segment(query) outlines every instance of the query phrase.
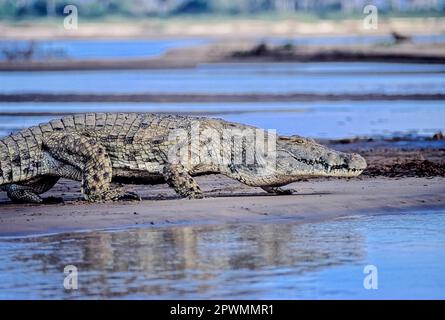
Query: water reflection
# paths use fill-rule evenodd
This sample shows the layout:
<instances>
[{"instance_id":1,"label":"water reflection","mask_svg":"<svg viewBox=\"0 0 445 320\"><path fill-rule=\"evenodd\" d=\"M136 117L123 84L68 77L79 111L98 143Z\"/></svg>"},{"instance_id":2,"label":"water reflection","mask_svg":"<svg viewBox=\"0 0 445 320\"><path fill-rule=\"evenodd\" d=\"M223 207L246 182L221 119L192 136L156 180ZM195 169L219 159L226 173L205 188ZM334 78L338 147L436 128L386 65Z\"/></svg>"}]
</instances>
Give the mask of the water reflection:
<instances>
[{"instance_id":1,"label":"water reflection","mask_svg":"<svg viewBox=\"0 0 445 320\"><path fill-rule=\"evenodd\" d=\"M84 234L60 235L4 241L1 247L0 270L0 297L15 297L26 298L33 297L54 298L96 297L193 298L239 298L274 294L270 286L277 283L298 295L300 283L294 281L286 283L286 278L296 278L317 270L360 261L364 254L361 236L354 229L339 235L335 228L306 225L278 224L256 225L205 227L190 227L159 229L137 229L115 232L95 232ZM79 270L79 291L69 292L63 289L63 267L70 264L77 266Z\"/></svg>"},{"instance_id":2,"label":"water reflection","mask_svg":"<svg viewBox=\"0 0 445 320\"><path fill-rule=\"evenodd\" d=\"M0 298L117 298L178 299L290 299L297 298L432 299L445 299L445 210L383 216L375 216L308 224L298 224L294 221L264 224L205 226L187 226L161 229L150 227L121 230L22 238L0 238ZM79 271L79 290L67 292L63 287L65 265L76 265ZM363 288L364 266L374 264L378 269L379 290L367 290Z\"/></svg>"}]
</instances>

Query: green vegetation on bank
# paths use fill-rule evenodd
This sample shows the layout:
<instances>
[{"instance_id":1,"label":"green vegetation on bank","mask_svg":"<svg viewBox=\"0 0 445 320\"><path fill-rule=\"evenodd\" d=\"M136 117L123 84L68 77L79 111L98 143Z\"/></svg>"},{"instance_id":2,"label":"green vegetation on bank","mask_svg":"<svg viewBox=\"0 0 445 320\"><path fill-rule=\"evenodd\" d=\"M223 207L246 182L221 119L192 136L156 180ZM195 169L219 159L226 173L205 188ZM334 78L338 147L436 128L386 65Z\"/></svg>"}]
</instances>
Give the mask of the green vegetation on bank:
<instances>
[{"instance_id":1,"label":"green vegetation on bank","mask_svg":"<svg viewBox=\"0 0 445 320\"><path fill-rule=\"evenodd\" d=\"M211 17L220 17L233 19L237 17L244 17L266 19L273 19L285 17L297 18L303 21L308 21L322 19L340 19L356 17L362 15L363 7L360 1L332 0L309 1L303 0L129 0L125 1L115 0L28 0L22 1L0 0L0 19L12 21L63 16L63 8L67 5L75 5L78 9L79 16L92 20L117 17L122 19L131 18L161 17L165 18L178 17ZM415 5L410 1L399 0L397 7L392 0L378 5L379 13L385 16L417 17L428 16L439 17L445 14L445 0L440 0L435 2L418 0Z\"/></svg>"},{"instance_id":2,"label":"green vegetation on bank","mask_svg":"<svg viewBox=\"0 0 445 320\"><path fill-rule=\"evenodd\" d=\"M359 19L363 18L363 14L356 14L342 15L333 13L329 15L318 15L307 13L298 12L290 14L264 13L241 15L217 14L208 13L198 14L188 14L161 16L140 16L132 17L120 15L107 15L99 17L84 16L80 13L78 17L82 19L82 23L101 24L108 24L119 23L136 25L140 24L161 27L165 25L173 24L202 23L200 24L224 22L226 23L235 22L256 21L260 22L291 21L296 21L310 23L317 23L323 21L339 21L347 19ZM59 25L65 16L56 16L50 17L44 16L17 17L0 18L0 23L6 23L12 26L17 26L40 25L44 26L53 25ZM428 15L400 14L379 14L381 21L392 18L410 18L415 19L428 17L431 18L445 19L443 15L432 13Z\"/></svg>"}]
</instances>

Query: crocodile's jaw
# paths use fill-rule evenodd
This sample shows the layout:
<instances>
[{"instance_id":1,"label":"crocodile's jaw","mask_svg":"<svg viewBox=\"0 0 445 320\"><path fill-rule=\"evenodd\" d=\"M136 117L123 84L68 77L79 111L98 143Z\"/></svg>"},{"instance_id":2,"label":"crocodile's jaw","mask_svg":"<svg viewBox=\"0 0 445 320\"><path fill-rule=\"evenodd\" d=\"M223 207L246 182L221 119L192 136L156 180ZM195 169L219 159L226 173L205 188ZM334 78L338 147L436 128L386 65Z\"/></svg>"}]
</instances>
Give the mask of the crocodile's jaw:
<instances>
[{"instance_id":1,"label":"crocodile's jaw","mask_svg":"<svg viewBox=\"0 0 445 320\"><path fill-rule=\"evenodd\" d=\"M296 179L303 177L355 177L359 175L366 169L367 165L365 159L357 154L351 154L335 151L319 144L312 140L298 137L299 138L290 138L280 142L277 151L277 173L282 176L292 177Z\"/></svg>"},{"instance_id":2,"label":"crocodile's jaw","mask_svg":"<svg viewBox=\"0 0 445 320\"><path fill-rule=\"evenodd\" d=\"M365 170L367 166L366 161L364 158L357 154L350 154L338 153L339 158L346 158L344 161L345 163L341 165L331 165L327 164L327 168L324 175L328 176L339 177L354 177L358 176Z\"/></svg>"},{"instance_id":3,"label":"crocodile's jaw","mask_svg":"<svg viewBox=\"0 0 445 320\"><path fill-rule=\"evenodd\" d=\"M291 169L287 169L286 171L282 171L278 166L278 173L283 177L287 176L291 176L297 179L304 177L306 178L315 177L354 177L358 176L363 172L366 167L366 162L362 157L363 161L360 166L337 165L321 164L308 164L300 162L295 163L291 165ZM289 163L293 162L291 159Z\"/></svg>"}]
</instances>

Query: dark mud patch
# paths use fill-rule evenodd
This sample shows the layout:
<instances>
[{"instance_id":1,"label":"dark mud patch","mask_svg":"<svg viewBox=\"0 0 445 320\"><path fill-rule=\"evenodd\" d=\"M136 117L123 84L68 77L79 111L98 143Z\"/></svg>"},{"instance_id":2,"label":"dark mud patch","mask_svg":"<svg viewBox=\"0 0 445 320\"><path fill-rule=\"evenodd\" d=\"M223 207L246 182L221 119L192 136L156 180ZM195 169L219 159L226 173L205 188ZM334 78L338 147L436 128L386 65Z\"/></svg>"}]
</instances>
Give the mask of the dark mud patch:
<instances>
[{"instance_id":1,"label":"dark mud patch","mask_svg":"<svg viewBox=\"0 0 445 320\"><path fill-rule=\"evenodd\" d=\"M407 162L382 165L370 165L363 174L363 175L372 177L376 176L397 177L436 177L438 176L445 177L445 163L438 163L427 160L416 160Z\"/></svg>"},{"instance_id":2,"label":"dark mud patch","mask_svg":"<svg viewBox=\"0 0 445 320\"><path fill-rule=\"evenodd\" d=\"M300 51L298 47L292 44L288 44L277 46L268 45L264 43L260 43L247 50L236 50L231 53L229 58L236 59L259 59L268 61L291 62L381 62L414 63L434 63L441 64L445 63L445 56L441 56L428 54L397 52L368 52L356 51L348 49L324 49L314 52L308 52Z\"/></svg>"},{"instance_id":3,"label":"dark mud patch","mask_svg":"<svg viewBox=\"0 0 445 320\"><path fill-rule=\"evenodd\" d=\"M419 136L413 135L385 137L354 137L349 139L329 140L325 141L321 140L319 142L339 151L359 153L367 160L368 168L363 172L363 176L370 177L382 176L389 177L445 177L445 141L443 138L443 133L439 131L431 136Z\"/></svg>"}]
</instances>

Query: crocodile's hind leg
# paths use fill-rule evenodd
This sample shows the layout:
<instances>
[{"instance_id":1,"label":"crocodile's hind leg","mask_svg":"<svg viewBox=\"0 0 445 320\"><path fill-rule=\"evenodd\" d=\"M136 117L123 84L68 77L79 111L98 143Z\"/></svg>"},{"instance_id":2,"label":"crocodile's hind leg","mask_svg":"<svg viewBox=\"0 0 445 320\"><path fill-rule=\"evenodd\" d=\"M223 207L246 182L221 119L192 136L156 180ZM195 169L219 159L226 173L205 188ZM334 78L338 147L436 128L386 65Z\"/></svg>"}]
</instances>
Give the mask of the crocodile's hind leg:
<instances>
[{"instance_id":1,"label":"crocodile's hind leg","mask_svg":"<svg viewBox=\"0 0 445 320\"><path fill-rule=\"evenodd\" d=\"M54 202L62 202L62 199L55 201L52 197L50 200L42 199L39 195L51 189L58 181L60 177L47 176L37 178L25 183L21 184L13 184L7 185L3 188L7 193L8 197L15 203L31 203Z\"/></svg>"},{"instance_id":2,"label":"crocodile's hind leg","mask_svg":"<svg viewBox=\"0 0 445 320\"><path fill-rule=\"evenodd\" d=\"M36 193L31 189L25 186L23 186L16 184L11 184L3 187L3 189L7 192L7 196L11 199L12 202L17 203L42 203L43 199Z\"/></svg>"},{"instance_id":3,"label":"crocodile's hind leg","mask_svg":"<svg viewBox=\"0 0 445 320\"><path fill-rule=\"evenodd\" d=\"M137 194L130 192L123 192L119 190L110 190L110 186L112 177L112 165L109 157L104 147L98 143L93 139L74 133L55 132L48 137L44 142L43 147L52 157L63 164L67 165L77 171L73 173L71 170L65 168L59 169L57 165L52 169L62 177L73 179L73 177L79 177L82 183L82 192L86 200L92 201L113 200L141 200Z\"/></svg>"},{"instance_id":4,"label":"crocodile's hind leg","mask_svg":"<svg viewBox=\"0 0 445 320\"><path fill-rule=\"evenodd\" d=\"M178 164L176 165L168 165L164 167L163 174L166 181L168 185L174 189L181 197L186 197L196 199L200 199L204 197L201 190L195 179L190 175L182 165Z\"/></svg>"}]
</instances>

